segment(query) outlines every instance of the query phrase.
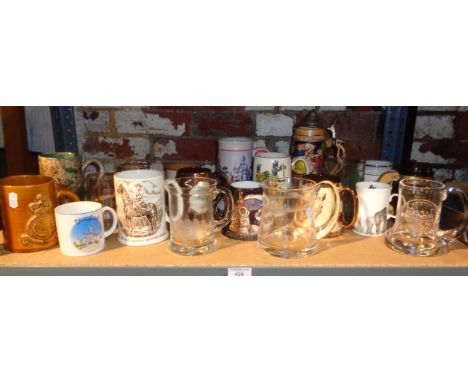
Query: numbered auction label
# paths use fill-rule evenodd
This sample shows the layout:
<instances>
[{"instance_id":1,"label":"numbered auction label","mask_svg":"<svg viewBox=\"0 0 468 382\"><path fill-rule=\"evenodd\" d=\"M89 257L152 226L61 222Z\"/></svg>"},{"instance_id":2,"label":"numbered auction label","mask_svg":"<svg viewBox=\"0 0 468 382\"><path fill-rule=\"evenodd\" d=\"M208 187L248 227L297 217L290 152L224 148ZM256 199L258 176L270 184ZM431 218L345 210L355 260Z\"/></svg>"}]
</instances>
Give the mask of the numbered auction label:
<instances>
[{"instance_id":1,"label":"numbered auction label","mask_svg":"<svg viewBox=\"0 0 468 382\"><path fill-rule=\"evenodd\" d=\"M9 206L12 208L17 208L18 206L18 195L14 192L10 192L9 195Z\"/></svg>"},{"instance_id":2,"label":"numbered auction label","mask_svg":"<svg viewBox=\"0 0 468 382\"><path fill-rule=\"evenodd\" d=\"M228 268L228 276L252 276L252 268Z\"/></svg>"}]
</instances>

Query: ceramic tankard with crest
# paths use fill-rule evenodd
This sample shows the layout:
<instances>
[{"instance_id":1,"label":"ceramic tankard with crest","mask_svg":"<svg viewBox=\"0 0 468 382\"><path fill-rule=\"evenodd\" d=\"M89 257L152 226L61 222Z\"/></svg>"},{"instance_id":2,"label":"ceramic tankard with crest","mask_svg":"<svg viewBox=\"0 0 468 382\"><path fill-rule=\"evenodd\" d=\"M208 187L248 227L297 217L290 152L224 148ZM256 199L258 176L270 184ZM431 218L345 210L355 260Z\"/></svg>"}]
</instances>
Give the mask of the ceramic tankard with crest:
<instances>
[{"instance_id":1,"label":"ceramic tankard with crest","mask_svg":"<svg viewBox=\"0 0 468 382\"><path fill-rule=\"evenodd\" d=\"M80 200L77 195L67 190L56 191L52 178L40 175L18 175L4 178L0 180L0 204L2 208L2 214L5 244L5 248L14 252L31 252L49 248L57 244L57 234L54 215L54 209L58 203L57 199L70 199L76 201Z\"/></svg>"}]
</instances>

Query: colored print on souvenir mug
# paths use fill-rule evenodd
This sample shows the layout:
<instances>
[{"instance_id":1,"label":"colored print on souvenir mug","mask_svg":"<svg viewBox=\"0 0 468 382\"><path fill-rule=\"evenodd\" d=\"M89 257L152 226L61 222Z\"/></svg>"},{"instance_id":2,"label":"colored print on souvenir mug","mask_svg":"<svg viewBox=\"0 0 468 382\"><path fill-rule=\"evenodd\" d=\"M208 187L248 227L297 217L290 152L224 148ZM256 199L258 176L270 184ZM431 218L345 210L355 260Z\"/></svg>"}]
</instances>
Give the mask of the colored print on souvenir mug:
<instances>
[{"instance_id":1,"label":"colored print on souvenir mug","mask_svg":"<svg viewBox=\"0 0 468 382\"><path fill-rule=\"evenodd\" d=\"M223 166L221 169L222 171L231 182L242 181L251 179L252 173L250 169L250 163L247 162L245 155L242 158L241 162L235 162L231 169L227 166Z\"/></svg>"},{"instance_id":2,"label":"colored print on souvenir mug","mask_svg":"<svg viewBox=\"0 0 468 382\"><path fill-rule=\"evenodd\" d=\"M278 177L283 178L287 176L285 172L288 166L284 163L279 164L278 160L274 160L271 167L271 171L262 169L262 164L260 163L259 162L256 166L256 179L254 179L258 182L261 182L266 179L272 178L276 178Z\"/></svg>"},{"instance_id":3,"label":"colored print on souvenir mug","mask_svg":"<svg viewBox=\"0 0 468 382\"><path fill-rule=\"evenodd\" d=\"M103 236L102 233L102 227L97 216L90 215L83 218L77 219L76 218L75 223L71 231L71 238L74 245L78 250L88 253L96 250L100 247L100 242Z\"/></svg>"}]
</instances>

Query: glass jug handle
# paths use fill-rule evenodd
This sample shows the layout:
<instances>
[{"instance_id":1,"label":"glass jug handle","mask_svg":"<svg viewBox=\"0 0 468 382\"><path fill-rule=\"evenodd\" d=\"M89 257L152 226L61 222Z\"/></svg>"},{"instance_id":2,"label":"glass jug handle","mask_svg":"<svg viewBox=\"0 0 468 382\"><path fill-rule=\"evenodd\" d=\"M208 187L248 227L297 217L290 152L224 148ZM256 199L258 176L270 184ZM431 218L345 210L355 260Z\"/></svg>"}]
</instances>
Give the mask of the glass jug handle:
<instances>
[{"instance_id":1,"label":"glass jug handle","mask_svg":"<svg viewBox=\"0 0 468 382\"><path fill-rule=\"evenodd\" d=\"M214 231L216 232L220 230L228 224L232 216L233 210L234 202L231 191L226 187L220 187L215 189L214 194L213 200L216 200L220 194L224 194L225 198L226 205L224 211L224 217L218 220L214 218L213 224L214 222Z\"/></svg>"},{"instance_id":2,"label":"glass jug handle","mask_svg":"<svg viewBox=\"0 0 468 382\"><path fill-rule=\"evenodd\" d=\"M439 236L443 239L447 246L458 237L464 233L467 228L468 224L468 200L466 194L460 188L454 187L449 187L446 192L449 194L457 195L463 205L464 211L464 218L457 228L450 229L446 230L439 230Z\"/></svg>"},{"instance_id":3,"label":"glass jug handle","mask_svg":"<svg viewBox=\"0 0 468 382\"><path fill-rule=\"evenodd\" d=\"M171 200L174 196L176 199L176 209L175 213L170 207L169 210L169 220L168 218L168 214L166 214L166 221L170 222L179 220L182 217L184 204L182 194L182 190L179 185L175 179L167 179L165 182L165 188L168 193L169 205ZM175 188L175 194L173 193Z\"/></svg>"}]
</instances>

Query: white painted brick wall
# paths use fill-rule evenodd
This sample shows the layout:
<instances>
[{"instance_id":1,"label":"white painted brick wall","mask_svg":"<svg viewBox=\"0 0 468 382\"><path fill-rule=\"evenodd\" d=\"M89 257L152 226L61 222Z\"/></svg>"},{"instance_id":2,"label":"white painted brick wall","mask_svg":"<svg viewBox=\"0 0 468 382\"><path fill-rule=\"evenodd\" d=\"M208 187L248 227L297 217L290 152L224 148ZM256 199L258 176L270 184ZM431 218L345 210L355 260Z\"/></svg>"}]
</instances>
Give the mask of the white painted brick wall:
<instances>
[{"instance_id":1,"label":"white painted brick wall","mask_svg":"<svg viewBox=\"0 0 468 382\"><path fill-rule=\"evenodd\" d=\"M454 137L454 126L453 122L455 117L450 115L446 116L439 116L431 115L425 116L419 115L421 116L417 116L415 126L414 138L422 138L427 135L431 136L432 138L437 139L447 138L449 139Z\"/></svg>"},{"instance_id":2,"label":"white painted brick wall","mask_svg":"<svg viewBox=\"0 0 468 382\"><path fill-rule=\"evenodd\" d=\"M181 136L185 133L186 129L185 123L176 125L168 118L163 118L156 114L148 114L138 109L128 109L114 112L116 127L120 133L152 133L160 135L177 136Z\"/></svg>"},{"instance_id":3,"label":"white painted brick wall","mask_svg":"<svg viewBox=\"0 0 468 382\"><path fill-rule=\"evenodd\" d=\"M412 148L411 159L420 162L426 162L436 164L449 164L454 163L455 159L454 158L446 159L438 155L436 155L429 151L425 153L420 152L419 149L422 143L420 142L413 142Z\"/></svg>"},{"instance_id":4,"label":"white painted brick wall","mask_svg":"<svg viewBox=\"0 0 468 382\"><path fill-rule=\"evenodd\" d=\"M166 155L178 154L177 153L176 143L172 140L169 140L168 142L164 144L157 142L154 144L153 149L154 156L157 158L162 158Z\"/></svg>"},{"instance_id":5,"label":"white painted brick wall","mask_svg":"<svg viewBox=\"0 0 468 382\"><path fill-rule=\"evenodd\" d=\"M98 137L99 144L100 143L104 142L110 145L117 145L119 146L123 144L125 139L129 141L129 145L134 154L129 157L129 159L141 160L145 158L148 153L149 155L150 147L149 141L145 138L137 137L115 138L102 137ZM85 152L82 153L85 159L93 158L102 159L106 159L115 158L114 150L110 150L106 151L100 151L91 153Z\"/></svg>"},{"instance_id":6,"label":"white painted brick wall","mask_svg":"<svg viewBox=\"0 0 468 382\"><path fill-rule=\"evenodd\" d=\"M265 148L267 147L266 144L265 140L254 140L253 147L254 148Z\"/></svg>"},{"instance_id":7,"label":"white painted brick wall","mask_svg":"<svg viewBox=\"0 0 468 382\"><path fill-rule=\"evenodd\" d=\"M281 111L301 111L314 109L318 106L280 106L279 109ZM322 111L342 111L346 110L346 106L320 106L319 108L319 112Z\"/></svg>"},{"instance_id":8,"label":"white painted brick wall","mask_svg":"<svg viewBox=\"0 0 468 382\"><path fill-rule=\"evenodd\" d=\"M246 106L245 109L247 111L267 111L274 110L275 107L273 106Z\"/></svg>"},{"instance_id":9,"label":"white painted brick wall","mask_svg":"<svg viewBox=\"0 0 468 382\"><path fill-rule=\"evenodd\" d=\"M290 117L283 114L260 113L256 115L256 128L257 136L292 136L292 128L294 124L294 120Z\"/></svg>"},{"instance_id":10,"label":"white painted brick wall","mask_svg":"<svg viewBox=\"0 0 468 382\"><path fill-rule=\"evenodd\" d=\"M275 142L275 149L278 153L279 152L286 154L289 154L290 142L291 141L281 140L283 141L279 141Z\"/></svg>"},{"instance_id":11,"label":"white painted brick wall","mask_svg":"<svg viewBox=\"0 0 468 382\"><path fill-rule=\"evenodd\" d=\"M79 111L75 111L75 122L77 131L81 131L83 133L87 131L94 132L106 132L108 128L110 119L108 111L99 111L98 117L94 119L89 118L92 111L81 110Z\"/></svg>"},{"instance_id":12,"label":"white painted brick wall","mask_svg":"<svg viewBox=\"0 0 468 382\"><path fill-rule=\"evenodd\" d=\"M440 168L434 170L434 178L437 180L442 181L451 180L451 179L453 175L453 171L450 169Z\"/></svg>"},{"instance_id":13,"label":"white painted brick wall","mask_svg":"<svg viewBox=\"0 0 468 382\"><path fill-rule=\"evenodd\" d=\"M456 106L418 106L418 110L421 111L456 111L458 107Z\"/></svg>"},{"instance_id":14,"label":"white painted brick wall","mask_svg":"<svg viewBox=\"0 0 468 382\"><path fill-rule=\"evenodd\" d=\"M455 170L454 178L459 181L468 181L468 166L464 166L466 167L460 168Z\"/></svg>"}]
</instances>

